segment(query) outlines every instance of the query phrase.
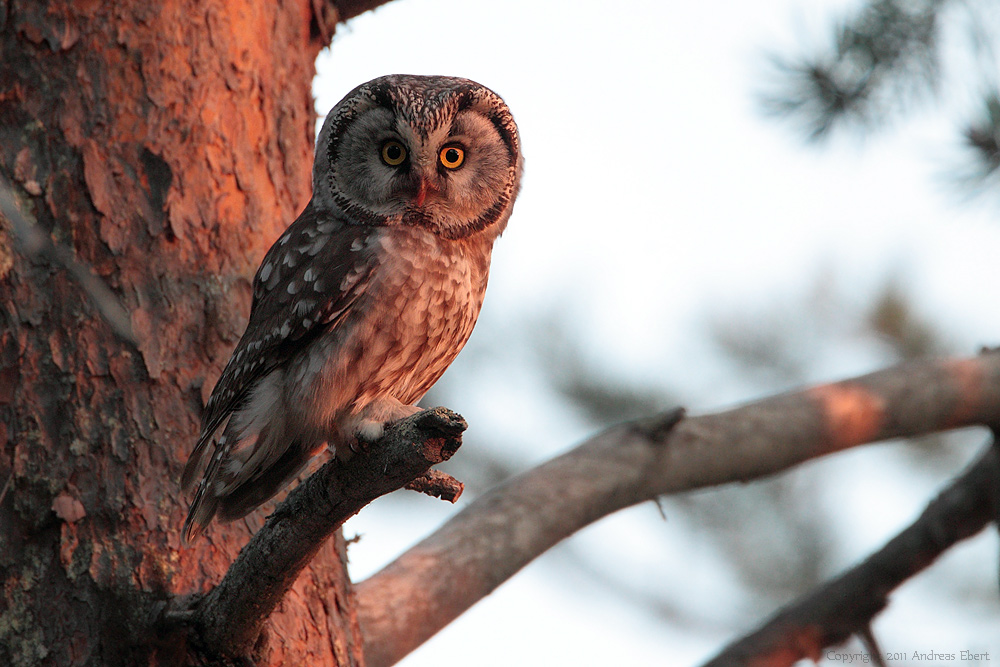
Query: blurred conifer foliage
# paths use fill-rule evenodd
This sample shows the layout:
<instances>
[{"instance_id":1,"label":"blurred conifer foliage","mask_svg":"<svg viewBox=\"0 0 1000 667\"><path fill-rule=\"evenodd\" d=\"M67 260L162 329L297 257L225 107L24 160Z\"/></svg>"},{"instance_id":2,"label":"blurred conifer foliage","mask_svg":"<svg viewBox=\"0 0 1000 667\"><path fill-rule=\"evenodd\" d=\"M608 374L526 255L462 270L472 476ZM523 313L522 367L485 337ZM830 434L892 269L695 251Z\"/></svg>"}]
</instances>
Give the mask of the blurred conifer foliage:
<instances>
[{"instance_id":1,"label":"blurred conifer foliage","mask_svg":"<svg viewBox=\"0 0 1000 667\"><path fill-rule=\"evenodd\" d=\"M831 38L824 46L811 45L801 54L771 53L776 72L773 87L761 96L765 110L793 119L813 141L826 138L838 127L849 126L866 131L876 130L916 107L946 100L975 100L959 111L956 133L969 151L969 164L964 166L962 175L974 184L1000 185L1000 81L997 45L1000 40L1000 7L992 0L869 0L833 26Z\"/></svg>"}]
</instances>

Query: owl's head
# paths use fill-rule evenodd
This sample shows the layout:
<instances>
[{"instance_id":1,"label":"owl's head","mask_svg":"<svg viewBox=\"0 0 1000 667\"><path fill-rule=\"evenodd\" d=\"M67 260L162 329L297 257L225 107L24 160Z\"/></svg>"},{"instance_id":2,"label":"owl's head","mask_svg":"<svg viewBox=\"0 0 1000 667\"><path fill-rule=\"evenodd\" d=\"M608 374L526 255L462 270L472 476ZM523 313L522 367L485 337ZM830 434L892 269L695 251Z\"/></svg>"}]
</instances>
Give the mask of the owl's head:
<instances>
[{"instance_id":1,"label":"owl's head","mask_svg":"<svg viewBox=\"0 0 1000 667\"><path fill-rule=\"evenodd\" d=\"M318 139L313 175L313 206L338 212L357 225L417 225L448 238L462 238L481 231L496 236L505 229L519 186L522 162L518 130L506 103L490 89L468 79L439 76L392 75L377 78L354 89L329 112Z\"/></svg>"}]
</instances>

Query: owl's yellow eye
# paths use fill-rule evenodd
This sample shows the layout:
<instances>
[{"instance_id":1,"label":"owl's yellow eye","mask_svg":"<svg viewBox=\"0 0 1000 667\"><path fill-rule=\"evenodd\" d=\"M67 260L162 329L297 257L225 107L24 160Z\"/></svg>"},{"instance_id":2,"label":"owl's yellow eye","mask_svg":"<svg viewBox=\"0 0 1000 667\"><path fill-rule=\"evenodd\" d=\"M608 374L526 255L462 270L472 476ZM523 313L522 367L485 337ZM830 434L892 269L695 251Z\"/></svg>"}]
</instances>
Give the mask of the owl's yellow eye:
<instances>
[{"instance_id":1,"label":"owl's yellow eye","mask_svg":"<svg viewBox=\"0 0 1000 667\"><path fill-rule=\"evenodd\" d=\"M407 152L405 148L399 141L393 140L388 140L382 145L381 152L381 156L384 163L390 166L398 166L406 160Z\"/></svg>"},{"instance_id":2,"label":"owl's yellow eye","mask_svg":"<svg viewBox=\"0 0 1000 667\"><path fill-rule=\"evenodd\" d=\"M452 145L443 147L440 152L439 157L441 164L448 169L456 169L462 165L464 161L464 151L461 147Z\"/></svg>"}]
</instances>

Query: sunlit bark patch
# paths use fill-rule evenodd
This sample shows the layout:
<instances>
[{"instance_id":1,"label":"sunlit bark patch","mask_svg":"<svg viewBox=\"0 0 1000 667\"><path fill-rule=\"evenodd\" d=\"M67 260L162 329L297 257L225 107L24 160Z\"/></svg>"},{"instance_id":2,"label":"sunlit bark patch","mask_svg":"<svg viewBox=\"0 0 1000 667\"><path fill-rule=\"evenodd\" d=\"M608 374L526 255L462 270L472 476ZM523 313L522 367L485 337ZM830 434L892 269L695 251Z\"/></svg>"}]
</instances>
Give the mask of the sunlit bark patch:
<instances>
[{"instance_id":1,"label":"sunlit bark patch","mask_svg":"<svg viewBox=\"0 0 1000 667\"><path fill-rule=\"evenodd\" d=\"M809 395L820 404L825 424L825 437L832 450L839 450L874 440L881 431L885 422L886 403L884 398L860 386L842 383L817 386L809 391Z\"/></svg>"}]
</instances>

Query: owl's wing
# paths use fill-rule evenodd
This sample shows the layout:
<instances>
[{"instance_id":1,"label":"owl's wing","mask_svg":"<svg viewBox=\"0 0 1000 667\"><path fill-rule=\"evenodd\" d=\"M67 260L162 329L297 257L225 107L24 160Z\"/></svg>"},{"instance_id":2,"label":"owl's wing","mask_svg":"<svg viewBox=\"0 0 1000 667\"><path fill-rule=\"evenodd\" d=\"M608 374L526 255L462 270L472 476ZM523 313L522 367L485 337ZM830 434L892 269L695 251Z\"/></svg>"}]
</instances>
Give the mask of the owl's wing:
<instances>
[{"instance_id":1,"label":"owl's wing","mask_svg":"<svg viewBox=\"0 0 1000 667\"><path fill-rule=\"evenodd\" d=\"M319 334L337 326L366 289L377 258L365 242L372 228L349 224L325 215L318 215L311 202L268 251L254 279L252 305L247 328L222 373L205 408L200 437L186 465L181 486L187 489L193 481L209 442L230 415L242 406L258 382Z\"/></svg>"}]
</instances>

